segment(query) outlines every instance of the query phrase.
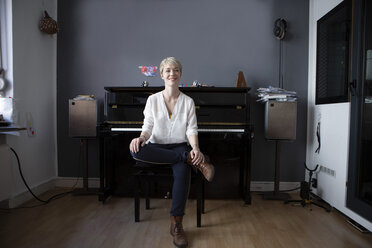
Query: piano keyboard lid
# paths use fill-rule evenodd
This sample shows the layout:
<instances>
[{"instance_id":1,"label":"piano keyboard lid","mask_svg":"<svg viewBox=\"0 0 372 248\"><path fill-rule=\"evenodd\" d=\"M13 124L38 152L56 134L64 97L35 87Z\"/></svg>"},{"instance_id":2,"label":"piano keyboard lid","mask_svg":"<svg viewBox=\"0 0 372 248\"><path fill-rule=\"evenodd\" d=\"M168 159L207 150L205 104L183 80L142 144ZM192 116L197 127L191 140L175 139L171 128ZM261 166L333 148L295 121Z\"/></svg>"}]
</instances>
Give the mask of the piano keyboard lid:
<instances>
[{"instance_id":1,"label":"piano keyboard lid","mask_svg":"<svg viewBox=\"0 0 372 248\"><path fill-rule=\"evenodd\" d=\"M201 128L197 130L199 131L197 132L220 132L239 133L243 133L244 131L244 129L239 128L235 129L231 128L227 129L228 128ZM116 127L112 127L111 130L113 132L139 132L143 130L140 128L134 128Z\"/></svg>"}]
</instances>

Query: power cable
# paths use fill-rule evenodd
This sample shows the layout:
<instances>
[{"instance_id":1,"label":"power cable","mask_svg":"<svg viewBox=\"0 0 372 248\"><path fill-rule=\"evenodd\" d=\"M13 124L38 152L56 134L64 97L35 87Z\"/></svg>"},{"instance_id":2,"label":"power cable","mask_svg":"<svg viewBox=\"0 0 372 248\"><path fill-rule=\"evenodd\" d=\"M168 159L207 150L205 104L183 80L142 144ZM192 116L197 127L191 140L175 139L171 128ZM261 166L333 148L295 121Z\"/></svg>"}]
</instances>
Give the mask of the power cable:
<instances>
[{"instance_id":1,"label":"power cable","mask_svg":"<svg viewBox=\"0 0 372 248\"><path fill-rule=\"evenodd\" d=\"M29 206L19 207L7 209L1 208L0 210L8 210L17 209L28 208L32 208L48 204L50 202L53 200L58 199L69 194L73 192L79 180L79 175L74 185L72 186L71 190L57 194L56 194L52 196L46 200L44 200L40 198L36 195L34 193L29 186L26 181L23 175L23 173L22 171L19 157L15 150L11 147L10 148L10 149L14 154L17 160L18 167L20 175L24 184L33 197L40 202L42 203L40 204ZM80 161L81 154L81 150L79 153L79 159Z\"/></svg>"},{"instance_id":2,"label":"power cable","mask_svg":"<svg viewBox=\"0 0 372 248\"><path fill-rule=\"evenodd\" d=\"M316 134L317 138L318 146L315 152L316 153L320 154L318 153L320 153L321 143L320 128L320 122L318 122L317 127Z\"/></svg>"},{"instance_id":3,"label":"power cable","mask_svg":"<svg viewBox=\"0 0 372 248\"><path fill-rule=\"evenodd\" d=\"M282 193L294 191L301 189L301 187L297 187L295 188L294 188L286 190L279 190L280 193ZM272 192L274 191L256 191L256 193L260 195L263 194Z\"/></svg>"},{"instance_id":4,"label":"power cable","mask_svg":"<svg viewBox=\"0 0 372 248\"><path fill-rule=\"evenodd\" d=\"M28 185L24 177L21 169L20 162L18 155L13 148L10 147L10 149L14 154L16 157L18 165L19 172L22 179L22 180L29 191L33 196L33 197L39 201L45 203L47 203L51 200L46 200L46 201L41 199L33 193L33 192Z\"/></svg>"}]
</instances>

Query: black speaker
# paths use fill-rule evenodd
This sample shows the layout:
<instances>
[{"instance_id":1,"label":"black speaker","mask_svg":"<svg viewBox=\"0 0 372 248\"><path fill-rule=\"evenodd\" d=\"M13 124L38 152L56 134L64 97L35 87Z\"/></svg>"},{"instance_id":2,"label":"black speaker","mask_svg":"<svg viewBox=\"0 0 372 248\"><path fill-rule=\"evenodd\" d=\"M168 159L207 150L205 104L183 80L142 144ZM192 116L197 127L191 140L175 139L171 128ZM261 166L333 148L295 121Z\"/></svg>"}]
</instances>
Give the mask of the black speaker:
<instances>
[{"instance_id":1,"label":"black speaker","mask_svg":"<svg viewBox=\"0 0 372 248\"><path fill-rule=\"evenodd\" d=\"M275 22L273 32L275 36L278 40L280 40L284 39L286 33L287 23L284 19L280 18L278 18Z\"/></svg>"}]
</instances>

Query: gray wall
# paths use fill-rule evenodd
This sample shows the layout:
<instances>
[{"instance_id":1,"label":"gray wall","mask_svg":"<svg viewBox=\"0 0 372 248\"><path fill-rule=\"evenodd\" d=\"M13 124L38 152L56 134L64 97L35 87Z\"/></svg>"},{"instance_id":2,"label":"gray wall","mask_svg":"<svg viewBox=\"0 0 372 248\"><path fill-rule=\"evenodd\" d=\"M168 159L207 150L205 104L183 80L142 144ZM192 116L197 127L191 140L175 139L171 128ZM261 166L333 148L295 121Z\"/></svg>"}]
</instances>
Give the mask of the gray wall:
<instances>
[{"instance_id":1,"label":"gray wall","mask_svg":"<svg viewBox=\"0 0 372 248\"><path fill-rule=\"evenodd\" d=\"M308 66L308 0L250 0L190 0L186 1L176 0L109 0L105 1L97 0L66 0L58 2L58 17L60 28L58 36L58 83L57 87L59 176L75 176L77 172L79 141L68 137L68 100L79 94L94 94L100 103L99 114L102 119L104 86L139 86L143 80L148 80L152 86L162 85L161 77L147 78L142 75L137 67L141 65L158 65L163 57L174 56L180 59L184 67L182 83L191 83L195 80L217 86L235 86L238 71L243 70L248 86L252 87L252 119L255 126L255 137L253 152L252 181L272 181L274 176L275 143L264 139L263 123L264 119L264 105L255 102L256 88L271 85L278 86L279 42L272 34L274 22L279 17L288 20L288 34L283 44L283 60L284 88L299 92L298 113L297 140L293 142L283 142L281 152L281 181L301 181L304 175L303 162L305 161L306 137L307 70ZM90 144L90 176L98 176L97 141L92 140Z\"/></svg>"}]
</instances>

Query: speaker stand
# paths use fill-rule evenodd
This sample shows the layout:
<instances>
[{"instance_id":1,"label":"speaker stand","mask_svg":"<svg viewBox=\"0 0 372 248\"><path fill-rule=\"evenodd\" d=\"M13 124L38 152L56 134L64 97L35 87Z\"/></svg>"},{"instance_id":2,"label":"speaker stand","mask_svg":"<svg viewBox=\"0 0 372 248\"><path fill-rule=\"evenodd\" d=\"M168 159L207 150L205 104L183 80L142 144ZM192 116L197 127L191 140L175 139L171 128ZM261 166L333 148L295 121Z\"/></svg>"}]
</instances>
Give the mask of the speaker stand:
<instances>
[{"instance_id":1,"label":"speaker stand","mask_svg":"<svg viewBox=\"0 0 372 248\"><path fill-rule=\"evenodd\" d=\"M82 154L82 164L81 164L83 171L83 188L78 188L73 191L73 195L93 195L98 193L98 189L90 189L88 185L88 140L85 138L81 138L80 141L80 150Z\"/></svg>"},{"instance_id":2,"label":"speaker stand","mask_svg":"<svg viewBox=\"0 0 372 248\"><path fill-rule=\"evenodd\" d=\"M279 191L280 175L280 142L279 140L275 140L276 149L275 156L275 172L274 187L274 191L272 192L267 192L263 195L263 199L268 200L286 200L290 199L290 195L286 193L282 193Z\"/></svg>"}]
</instances>

